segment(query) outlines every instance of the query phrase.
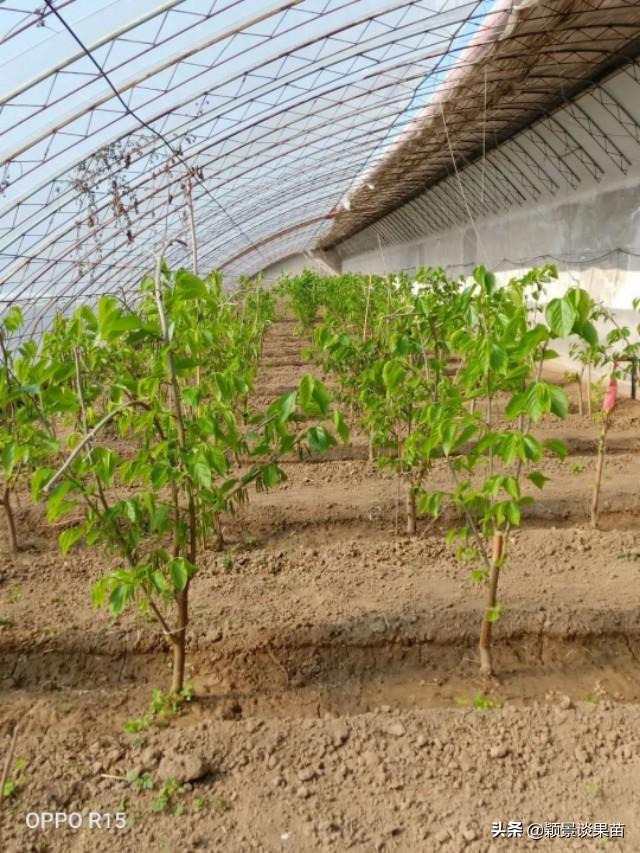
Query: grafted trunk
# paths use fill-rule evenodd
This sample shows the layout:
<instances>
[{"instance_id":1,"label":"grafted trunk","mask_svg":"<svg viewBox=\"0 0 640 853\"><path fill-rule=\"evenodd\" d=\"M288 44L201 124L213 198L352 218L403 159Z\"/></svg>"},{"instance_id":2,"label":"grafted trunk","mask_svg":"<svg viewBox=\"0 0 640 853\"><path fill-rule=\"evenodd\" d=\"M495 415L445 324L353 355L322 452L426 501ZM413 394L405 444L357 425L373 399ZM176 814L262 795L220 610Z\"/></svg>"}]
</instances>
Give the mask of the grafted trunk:
<instances>
[{"instance_id":1,"label":"grafted trunk","mask_svg":"<svg viewBox=\"0 0 640 853\"><path fill-rule=\"evenodd\" d=\"M178 612L178 619L176 629L172 637L173 649L173 657L172 692L178 693L183 689L185 677L186 645L186 635L188 624L188 583L184 590L176 595L176 601Z\"/></svg>"},{"instance_id":2,"label":"grafted trunk","mask_svg":"<svg viewBox=\"0 0 640 853\"><path fill-rule=\"evenodd\" d=\"M497 592L501 560L503 552L503 533L495 532L493 540L493 549L490 575L485 610L481 627L479 645L480 667L482 673L489 676L493 674L493 669L491 649L492 623L492 615L497 602Z\"/></svg>"},{"instance_id":3,"label":"grafted trunk","mask_svg":"<svg viewBox=\"0 0 640 853\"><path fill-rule=\"evenodd\" d=\"M9 488L5 487L2 502L4 509L7 526L8 539L10 552L14 554L18 552L18 544L17 531L13 509L11 503L11 493Z\"/></svg>"},{"instance_id":4,"label":"grafted trunk","mask_svg":"<svg viewBox=\"0 0 640 853\"><path fill-rule=\"evenodd\" d=\"M412 536L416 534L416 530L417 524L416 519L417 515L416 498L415 490L412 483L408 483L406 498L407 516L407 534Z\"/></svg>"},{"instance_id":5,"label":"grafted trunk","mask_svg":"<svg viewBox=\"0 0 640 853\"><path fill-rule=\"evenodd\" d=\"M579 414L582 416L584 413L583 388L583 376L581 373L580 376L578 383L577 382L578 392Z\"/></svg>"},{"instance_id":6,"label":"grafted trunk","mask_svg":"<svg viewBox=\"0 0 640 853\"><path fill-rule=\"evenodd\" d=\"M592 527L597 528L599 517L599 503L606 450L606 439L608 424L608 417L604 414L600 435L598 441L597 452L596 473L591 504L591 523Z\"/></svg>"}]
</instances>

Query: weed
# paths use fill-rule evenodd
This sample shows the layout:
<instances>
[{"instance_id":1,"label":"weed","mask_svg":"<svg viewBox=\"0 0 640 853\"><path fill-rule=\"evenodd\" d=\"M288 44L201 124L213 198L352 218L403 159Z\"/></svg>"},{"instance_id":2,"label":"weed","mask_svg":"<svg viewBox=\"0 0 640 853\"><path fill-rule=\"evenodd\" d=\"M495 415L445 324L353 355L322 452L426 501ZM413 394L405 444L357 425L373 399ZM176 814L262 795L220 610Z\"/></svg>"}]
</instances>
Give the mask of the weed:
<instances>
[{"instance_id":1,"label":"weed","mask_svg":"<svg viewBox=\"0 0 640 853\"><path fill-rule=\"evenodd\" d=\"M212 798L212 804L219 812L223 813L229 810L230 808L229 804L219 795L214 795Z\"/></svg>"},{"instance_id":2,"label":"weed","mask_svg":"<svg viewBox=\"0 0 640 853\"><path fill-rule=\"evenodd\" d=\"M3 798L9 800L15 798L19 792L20 788L24 786L27 780L26 776L23 772L26 766L26 759L19 757L15 759L14 772L14 777L8 777L4 783L2 792Z\"/></svg>"},{"instance_id":3,"label":"weed","mask_svg":"<svg viewBox=\"0 0 640 853\"><path fill-rule=\"evenodd\" d=\"M176 716L180 713L184 705L192 700L193 696L192 684L188 683L179 691L166 693L159 689L154 689L148 711L143 717L129 720L125 723L124 728L127 733L136 734L147 729L152 724L161 725L167 722L167 720Z\"/></svg>"},{"instance_id":4,"label":"weed","mask_svg":"<svg viewBox=\"0 0 640 853\"><path fill-rule=\"evenodd\" d=\"M591 797L596 797L601 793L602 789L602 783L595 780L593 780L586 783L587 790Z\"/></svg>"},{"instance_id":5,"label":"weed","mask_svg":"<svg viewBox=\"0 0 640 853\"><path fill-rule=\"evenodd\" d=\"M153 778L148 771L145 771L140 774L133 773L128 777L128 781L136 788L139 790L153 790L155 783Z\"/></svg>"},{"instance_id":6,"label":"weed","mask_svg":"<svg viewBox=\"0 0 640 853\"><path fill-rule=\"evenodd\" d=\"M572 463L570 466L570 470L572 474L578 475L584 472L584 465L583 465L579 463Z\"/></svg>"},{"instance_id":7,"label":"weed","mask_svg":"<svg viewBox=\"0 0 640 853\"><path fill-rule=\"evenodd\" d=\"M489 710L501 707L499 703L484 696L483 692L479 692L471 699L464 697L457 700L457 704L465 706L471 706L477 709L484 710Z\"/></svg>"},{"instance_id":8,"label":"weed","mask_svg":"<svg viewBox=\"0 0 640 853\"><path fill-rule=\"evenodd\" d=\"M170 779L162 785L152 805L152 811L156 813L161 813L172 807L173 814L178 815L182 814L184 808L183 804L174 802L175 798L180 795L186 793L186 787L181 785L174 779Z\"/></svg>"}]
</instances>

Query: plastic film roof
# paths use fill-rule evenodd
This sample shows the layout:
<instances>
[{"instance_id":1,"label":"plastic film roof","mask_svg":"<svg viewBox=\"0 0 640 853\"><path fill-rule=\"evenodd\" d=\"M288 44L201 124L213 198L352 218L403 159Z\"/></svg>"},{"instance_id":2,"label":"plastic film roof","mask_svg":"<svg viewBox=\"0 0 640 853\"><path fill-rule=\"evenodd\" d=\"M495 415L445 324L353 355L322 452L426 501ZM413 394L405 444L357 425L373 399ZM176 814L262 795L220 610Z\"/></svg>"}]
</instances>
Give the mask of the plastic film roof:
<instances>
[{"instance_id":1,"label":"plastic film roof","mask_svg":"<svg viewBox=\"0 0 640 853\"><path fill-rule=\"evenodd\" d=\"M639 4L621 0L554 0L544 3L473 0L302 0L276 3L257 0L45 0L8 0L0 6L0 301L32 302L35 320L76 300L133 285L149 268L152 255L168 236L188 238L188 197L192 197L201 273L217 267L233 276L251 274L284 256L320 245L335 245L399 204L446 170L442 136L438 137L439 167L420 172L421 148L436 104L461 118L451 132L455 143L465 127L455 101L466 93L474 104L490 90L491 105L509 102L498 136L538 114L568 81L575 88L597 68L619 61L640 29ZM518 73L516 91L504 87L509 65L487 80L486 65L497 44L532 69L539 68L536 57L554 55L544 82ZM191 264L190 250L174 244L167 254L172 264ZM478 119L476 113L464 156L478 148ZM580 17L594 13L602 16L585 30ZM367 195L354 217L352 200ZM524 21L530 29L527 40L520 38ZM374 190L386 174L385 192ZM563 29L562 45L552 34Z\"/></svg>"},{"instance_id":2,"label":"plastic film roof","mask_svg":"<svg viewBox=\"0 0 640 853\"><path fill-rule=\"evenodd\" d=\"M45 297L66 301L131 283L149 266L150 256L166 236L185 235L185 203L191 184L202 272L218 266L233 274L250 273L287 253L311 246L331 221L325 219L360 172L372 162L426 100L485 17L489 4L480 0L427 0L411 3L388 0L305 0L287 3L190 0L184 2L64 0L49 4L11 0L0 7L0 299L35 300ZM189 262L189 254L176 245L168 252L173 263Z\"/></svg>"}]
</instances>

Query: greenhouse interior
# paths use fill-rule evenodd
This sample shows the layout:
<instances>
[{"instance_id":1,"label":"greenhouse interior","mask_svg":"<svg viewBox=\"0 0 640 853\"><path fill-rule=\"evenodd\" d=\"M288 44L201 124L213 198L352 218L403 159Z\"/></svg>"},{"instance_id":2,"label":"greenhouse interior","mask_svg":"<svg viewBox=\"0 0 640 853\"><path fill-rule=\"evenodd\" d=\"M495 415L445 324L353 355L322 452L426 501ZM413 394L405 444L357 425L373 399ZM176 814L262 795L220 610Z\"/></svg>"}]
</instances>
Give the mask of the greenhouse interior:
<instances>
[{"instance_id":1,"label":"greenhouse interior","mask_svg":"<svg viewBox=\"0 0 640 853\"><path fill-rule=\"evenodd\" d=\"M640 112L640 0L2 0L0 20L0 851L11 853L250 851L405 853L499 853L504 850L640 852Z\"/></svg>"}]
</instances>

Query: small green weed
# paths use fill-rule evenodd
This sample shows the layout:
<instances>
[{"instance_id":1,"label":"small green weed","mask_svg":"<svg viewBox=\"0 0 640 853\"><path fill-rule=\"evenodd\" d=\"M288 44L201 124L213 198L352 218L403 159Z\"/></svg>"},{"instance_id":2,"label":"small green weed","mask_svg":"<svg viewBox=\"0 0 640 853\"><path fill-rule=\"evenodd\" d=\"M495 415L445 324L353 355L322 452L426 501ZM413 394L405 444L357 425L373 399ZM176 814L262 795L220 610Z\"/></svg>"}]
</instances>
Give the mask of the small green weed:
<instances>
[{"instance_id":1,"label":"small green weed","mask_svg":"<svg viewBox=\"0 0 640 853\"><path fill-rule=\"evenodd\" d=\"M179 815L183 813L184 809L184 804L174 802L176 797L186 793L187 789L174 779L169 779L159 790L157 795L152 805L152 811L156 813L162 813L171 808L173 815Z\"/></svg>"},{"instance_id":2,"label":"small green weed","mask_svg":"<svg viewBox=\"0 0 640 853\"><path fill-rule=\"evenodd\" d=\"M129 776L128 779L132 786L140 790L153 790L155 783L153 777L148 771L145 771L139 775L134 773Z\"/></svg>"},{"instance_id":3,"label":"small green weed","mask_svg":"<svg viewBox=\"0 0 640 853\"><path fill-rule=\"evenodd\" d=\"M153 725L162 725L180 713L186 703L190 702L193 697L193 688L189 682L179 693L170 692L166 693L159 689L154 689L148 711L143 717L129 720L125 723L124 728L127 733L137 734Z\"/></svg>"},{"instance_id":4,"label":"small green weed","mask_svg":"<svg viewBox=\"0 0 640 853\"><path fill-rule=\"evenodd\" d=\"M457 700L458 705L469 706L482 710L489 710L500 707L499 703L484 696L483 692L479 692L471 699L464 697Z\"/></svg>"}]
</instances>

